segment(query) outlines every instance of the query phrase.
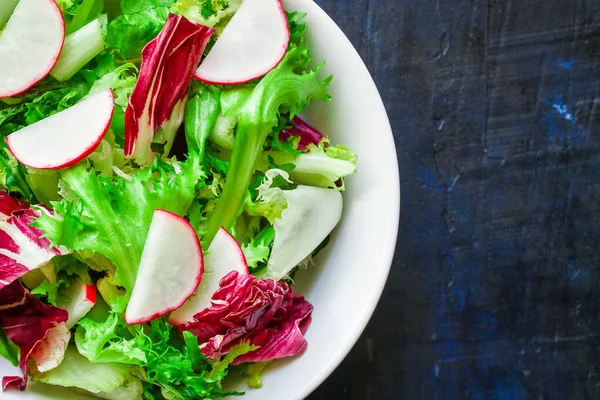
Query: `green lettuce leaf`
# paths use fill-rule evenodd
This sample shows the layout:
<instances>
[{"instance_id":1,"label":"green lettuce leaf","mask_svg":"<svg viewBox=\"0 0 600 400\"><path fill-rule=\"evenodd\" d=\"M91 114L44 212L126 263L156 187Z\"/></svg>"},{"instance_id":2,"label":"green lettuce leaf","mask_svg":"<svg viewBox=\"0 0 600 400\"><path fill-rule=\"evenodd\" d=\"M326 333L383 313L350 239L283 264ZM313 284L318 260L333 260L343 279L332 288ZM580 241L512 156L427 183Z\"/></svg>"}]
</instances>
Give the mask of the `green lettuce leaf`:
<instances>
[{"instance_id":1,"label":"green lettuce leaf","mask_svg":"<svg viewBox=\"0 0 600 400\"><path fill-rule=\"evenodd\" d=\"M160 388L163 396L167 398L185 399L202 398L220 398L232 393L222 392L220 381L225 377L230 361L225 359L211 366L201 352L195 336L189 332L183 332L181 338L178 332L163 319L153 320L149 326L127 326L122 317L112 314L105 322L99 323L86 318L80 321L75 337L77 348L87 359L94 363L111 361L117 363L136 365L132 372L143 380ZM252 346L245 346L236 350L239 355L252 350ZM145 391L152 392L151 388Z\"/></svg>"},{"instance_id":2,"label":"green lettuce leaf","mask_svg":"<svg viewBox=\"0 0 600 400\"><path fill-rule=\"evenodd\" d=\"M193 83L188 102L186 106L185 115L185 132L188 149L196 152L202 156L204 156L206 142L212 130L216 120L219 115L221 90L218 87L201 83Z\"/></svg>"},{"instance_id":3,"label":"green lettuce leaf","mask_svg":"<svg viewBox=\"0 0 600 400\"><path fill-rule=\"evenodd\" d=\"M126 161L124 155L123 149L117 145L114 132L110 128L104 139L103 139L98 147L88 158L94 168L101 176L108 177L114 175L114 166L120 170L121 170L125 167Z\"/></svg>"},{"instance_id":4,"label":"green lettuce leaf","mask_svg":"<svg viewBox=\"0 0 600 400\"><path fill-rule=\"evenodd\" d=\"M27 182L27 172L26 167L19 163L9 151L4 140L0 140L0 187L10 193L17 194L24 199L31 202L36 199L32 190Z\"/></svg>"},{"instance_id":5,"label":"green lettuce leaf","mask_svg":"<svg viewBox=\"0 0 600 400\"><path fill-rule=\"evenodd\" d=\"M73 346L69 346L66 351L64 360L60 363L58 367L41 374L33 374L32 379L36 381L59 386L81 389L101 398L120 400L132 400L141 399L142 389L142 382L129 373L130 366L125 364L109 363L92 363L78 352Z\"/></svg>"},{"instance_id":6,"label":"green lettuce leaf","mask_svg":"<svg viewBox=\"0 0 600 400\"><path fill-rule=\"evenodd\" d=\"M66 280L69 284L73 279L77 277L81 278L84 282L90 284L92 280L89 274L88 266L76 257L76 255L70 254L65 256L55 257L52 261L54 265L57 278Z\"/></svg>"},{"instance_id":7,"label":"green lettuce leaf","mask_svg":"<svg viewBox=\"0 0 600 400\"><path fill-rule=\"evenodd\" d=\"M55 257L51 262L42 268L51 268L51 271L41 275L46 277L41 283L32 289L30 293L50 304L56 307L71 300L66 295L66 291L76 277L80 277L84 282L88 283L92 282L87 266L72 255L64 255L66 256Z\"/></svg>"},{"instance_id":8,"label":"green lettuce leaf","mask_svg":"<svg viewBox=\"0 0 600 400\"><path fill-rule=\"evenodd\" d=\"M256 389L261 388L263 385L262 374L267 366L272 363L269 360L268 362L252 363L247 364L246 369L245 367L245 372L248 376L248 387Z\"/></svg>"},{"instance_id":9,"label":"green lettuce leaf","mask_svg":"<svg viewBox=\"0 0 600 400\"><path fill-rule=\"evenodd\" d=\"M77 30L96 18L102 13L104 6L104 0L57 0L57 3L62 11L65 22L66 32L67 35Z\"/></svg>"},{"instance_id":10,"label":"green lettuce leaf","mask_svg":"<svg viewBox=\"0 0 600 400\"><path fill-rule=\"evenodd\" d=\"M5 136L25 126L32 124L58 112L62 111L72 106L89 92L89 84L85 81L81 75L77 75L66 83L60 83L50 77L37 84L30 90L19 96L0 100L0 135Z\"/></svg>"},{"instance_id":11,"label":"green lettuce leaf","mask_svg":"<svg viewBox=\"0 0 600 400\"><path fill-rule=\"evenodd\" d=\"M286 184L291 182L286 171L275 169L266 171L263 182L256 188L257 196L257 200L253 207L253 212L258 214L268 219L272 225L276 219L281 218L283 211L287 208L288 204L283 191L291 188Z\"/></svg>"},{"instance_id":12,"label":"green lettuce leaf","mask_svg":"<svg viewBox=\"0 0 600 400\"><path fill-rule=\"evenodd\" d=\"M58 190L59 176L57 171L51 170L42 170L26 167L23 168L26 170L25 179L38 202L41 204L49 205L53 201L59 200Z\"/></svg>"},{"instance_id":13,"label":"green lettuce leaf","mask_svg":"<svg viewBox=\"0 0 600 400\"><path fill-rule=\"evenodd\" d=\"M3 329L0 329L0 356L8 360L14 366L19 366L19 358L20 350L18 346L8 338L6 334Z\"/></svg>"},{"instance_id":14,"label":"green lettuce leaf","mask_svg":"<svg viewBox=\"0 0 600 400\"><path fill-rule=\"evenodd\" d=\"M225 154L218 150L213 149L209 147L205 152L205 157L204 162L207 168L211 168L219 174L224 176L228 173L230 165L229 161L224 158Z\"/></svg>"},{"instance_id":15,"label":"green lettuce leaf","mask_svg":"<svg viewBox=\"0 0 600 400\"><path fill-rule=\"evenodd\" d=\"M106 41L107 47L112 49L118 53L122 59L127 59L132 58L137 60L140 57L142 48L151 40L156 37L162 28L166 20L169 13L169 9L173 4L175 0L124 0L120 2L122 13L108 24Z\"/></svg>"},{"instance_id":16,"label":"green lettuce leaf","mask_svg":"<svg viewBox=\"0 0 600 400\"><path fill-rule=\"evenodd\" d=\"M127 339L123 335L128 333L126 323L117 314L111 313L105 321L101 322L97 322L88 317L82 319L78 322L78 326L75 335L75 341L78 351L89 360L93 362L104 362L119 363L143 365L147 360L146 354L143 349L150 346L150 340L144 335L139 334Z\"/></svg>"},{"instance_id":17,"label":"green lettuce leaf","mask_svg":"<svg viewBox=\"0 0 600 400\"><path fill-rule=\"evenodd\" d=\"M173 10L191 20L200 24L214 28L219 35L220 33L239 8L243 0L178 0L173 7Z\"/></svg>"},{"instance_id":18,"label":"green lettuce leaf","mask_svg":"<svg viewBox=\"0 0 600 400\"><path fill-rule=\"evenodd\" d=\"M298 145L300 141L300 137L293 137L288 140L284 141L280 140L275 134L270 143L270 147L275 150L280 151L289 155L293 157L306 153L306 150L298 150Z\"/></svg>"},{"instance_id":19,"label":"green lettuce leaf","mask_svg":"<svg viewBox=\"0 0 600 400\"><path fill-rule=\"evenodd\" d=\"M215 379L209 379L206 375L210 367L205 358L200 351L196 338L189 332L183 332L183 342L179 348L169 344L173 339L173 328L163 320L154 320L151 325L149 336L152 340L153 344L148 356L148 361L145 365L147 380L152 383L161 387L163 395L168 398L186 399L203 398L219 398L238 393L225 392L221 389L220 380L224 377L223 373L217 373Z\"/></svg>"},{"instance_id":20,"label":"green lettuce leaf","mask_svg":"<svg viewBox=\"0 0 600 400\"><path fill-rule=\"evenodd\" d=\"M101 92L109 88L113 90L113 94L115 98L115 108L111 124L111 129L115 134L115 143L122 148L124 140L124 125L125 111L127 107L130 96L137 80L137 68L135 64L129 63L118 65L114 55L110 54L105 54L97 57L90 68L81 72L86 78L91 85L88 96Z\"/></svg>"},{"instance_id":21,"label":"green lettuce leaf","mask_svg":"<svg viewBox=\"0 0 600 400\"><path fill-rule=\"evenodd\" d=\"M127 63L117 66L114 56L110 55L103 56L102 64L98 64L98 71L90 70L96 73L96 78L91 87L88 96L101 92L107 89L112 89L115 99L115 104L124 111L127 107L129 98L137 80L137 67L132 63ZM109 65L115 68L108 72L104 73L104 69Z\"/></svg>"},{"instance_id":22,"label":"green lettuce leaf","mask_svg":"<svg viewBox=\"0 0 600 400\"><path fill-rule=\"evenodd\" d=\"M298 155L293 162L294 168L290 175L293 180L298 183L313 186L329 188L334 188L340 190L344 190L343 178L348 176L356 172L356 168L357 156L346 147L342 145L332 146L324 146L329 142L323 141L317 146L313 145L309 145L307 154Z\"/></svg>"},{"instance_id":23,"label":"green lettuce leaf","mask_svg":"<svg viewBox=\"0 0 600 400\"><path fill-rule=\"evenodd\" d=\"M270 254L275 235L274 227L271 224L257 235L257 236L241 246L247 262L249 269L253 273L265 267Z\"/></svg>"},{"instance_id":24,"label":"green lettuce leaf","mask_svg":"<svg viewBox=\"0 0 600 400\"><path fill-rule=\"evenodd\" d=\"M247 342L240 342L239 344L231 348L227 354L221 360L217 361L209 360L212 369L206 376L207 380L212 381L221 381L227 374L227 370L232 362L236 359L235 358L242 355L258 349L260 346L254 346Z\"/></svg>"},{"instance_id":25,"label":"green lettuce leaf","mask_svg":"<svg viewBox=\"0 0 600 400\"><path fill-rule=\"evenodd\" d=\"M336 189L341 191L345 189L344 178L356 172L357 156L346 147L342 145L333 145L325 138L318 146L312 144L307 147L307 151L298 152L296 153L275 149L262 153L257 168L261 170L275 168L282 169L289 173L291 179L294 183L311 186Z\"/></svg>"},{"instance_id":26,"label":"green lettuce leaf","mask_svg":"<svg viewBox=\"0 0 600 400\"><path fill-rule=\"evenodd\" d=\"M64 293L69 283L65 280L61 279L56 282L51 283L46 279L37 287L33 289L30 293L35 296L44 300L55 307L58 307L58 303L64 303L69 301L68 297L66 297Z\"/></svg>"},{"instance_id":27,"label":"green lettuce leaf","mask_svg":"<svg viewBox=\"0 0 600 400\"><path fill-rule=\"evenodd\" d=\"M345 189L344 178L356 172L356 165L359 158L344 145L332 145L326 138L318 145L309 145L306 151L296 151L280 146L274 146L269 150L263 152L258 159L256 170L265 171L272 169L280 169L288 172L292 181L297 184L334 189L342 191ZM278 143L276 139L271 143Z\"/></svg>"},{"instance_id":28,"label":"green lettuce leaf","mask_svg":"<svg viewBox=\"0 0 600 400\"><path fill-rule=\"evenodd\" d=\"M215 120L214 126L210 133L209 138L211 142L225 149L231 150L234 146L235 129L237 125L237 120L235 116L224 116L219 114Z\"/></svg>"},{"instance_id":29,"label":"green lettuce leaf","mask_svg":"<svg viewBox=\"0 0 600 400\"><path fill-rule=\"evenodd\" d=\"M60 9L64 12L68 11L69 9L75 5L76 1L74 0L56 0L56 2Z\"/></svg>"},{"instance_id":30,"label":"green lettuce leaf","mask_svg":"<svg viewBox=\"0 0 600 400\"><path fill-rule=\"evenodd\" d=\"M53 204L55 212L53 216L45 213L41 214L34 224L45 233L54 245L61 245L76 251L91 251L105 256L115 267L115 282L126 290L124 302L130 297L137 274L137 270L153 214L156 209L163 209L182 216L186 214L196 196L197 186L203 184L204 174L197 154L191 153L188 159L184 162L156 159L150 168L136 170L134 174L107 178L98 176L95 170L91 169L88 162L83 162L71 168L61 171L61 182L69 196Z\"/></svg>"}]
</instances>

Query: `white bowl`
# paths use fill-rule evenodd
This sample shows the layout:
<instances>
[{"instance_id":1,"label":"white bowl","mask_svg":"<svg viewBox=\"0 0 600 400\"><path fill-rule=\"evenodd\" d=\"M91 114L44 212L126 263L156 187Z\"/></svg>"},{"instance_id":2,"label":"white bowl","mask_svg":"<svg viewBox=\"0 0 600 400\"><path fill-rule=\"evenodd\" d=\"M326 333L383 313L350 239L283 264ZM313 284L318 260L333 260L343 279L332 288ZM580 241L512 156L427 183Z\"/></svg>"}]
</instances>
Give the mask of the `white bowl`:
<instances>
[{"instance_id":1,"label":"white bowl","mask_svg":"<svg viewBox=\"0 0 600 400\"><path fill-rule=\"evenodd\" d=\"M355 49L340 29L322 9L311 0L284 0L285 9L306 12L308 25L307 37L315 61L328 60L324 74L334 74L334 79L329 89L334 100L328 104L315 103L305 115L309 122L328 135L334 143L344 143L359 155L359 172L347 181L344 216L326 250L320 254L315 265L297 275L296 290L304 295L314 306L313 321L306 335L308 349L302 356L274 363L264 375L263 389L248 390L243 399L249 400L268 399L301 399L307 396L322 383L344 358L358 339L370 318L381 295L390 267L396 243L400 205L399 177L396 151L391 129L382 100L368 71ZM7 391L3 399L30 400L52 399L71 400L86 398L68 393L61 389L30 383L27 392ZM9 367L4 364L0 365L0 374L6 375Z\"/></svg>"}]
</instances>

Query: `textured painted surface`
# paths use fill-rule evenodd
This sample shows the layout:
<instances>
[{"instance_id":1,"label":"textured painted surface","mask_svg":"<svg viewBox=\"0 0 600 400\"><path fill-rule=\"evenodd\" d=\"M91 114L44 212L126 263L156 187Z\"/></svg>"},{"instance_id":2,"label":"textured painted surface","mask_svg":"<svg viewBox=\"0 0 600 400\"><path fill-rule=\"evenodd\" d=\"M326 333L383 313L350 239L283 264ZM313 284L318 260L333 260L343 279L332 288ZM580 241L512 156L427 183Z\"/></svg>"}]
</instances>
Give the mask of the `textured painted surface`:
<instances>
[{"instance_id":1,"label":"textured painted surface","mask_svg":"<svg viewBox=\"0 0 600 400\"><path fill-rule=\"evenodd\" d=\"M368 328L345 362L309 399L600 399L600 16L600 0L317 0L347 34L364 58L380 89L394 128L402 178L402 215L397 254L383 298Z\"/></svg>"}]
</instances>

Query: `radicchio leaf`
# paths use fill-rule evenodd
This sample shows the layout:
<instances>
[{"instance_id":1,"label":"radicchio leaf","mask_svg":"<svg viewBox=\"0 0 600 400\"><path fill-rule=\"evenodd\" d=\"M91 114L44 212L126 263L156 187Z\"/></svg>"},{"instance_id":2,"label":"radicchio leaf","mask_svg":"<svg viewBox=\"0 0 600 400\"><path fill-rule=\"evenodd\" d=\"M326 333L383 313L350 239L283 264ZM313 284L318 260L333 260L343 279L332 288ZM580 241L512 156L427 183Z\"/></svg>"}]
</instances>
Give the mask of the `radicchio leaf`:
<instances>
[{"instance_id":1,"label":"radicchio leaf","mask_svg":"<svg viewBox=\"0 0 600 400\"><path fill-rule=\"evenodd\" d=\"M318 145L325 138L322 134L299 117L295 116L291 122L292 126L288 129L282 130L279 135L279 140L286 141L293 137L299 137L298 150L306 150L309 145Z\"/></svg>"},{"instance_id":2,"label":"radicchio leaf","mask_svg":"<svg viewBox=\"0 0 600 400\"><path fill-rule=\"evenodd\" d=\"M206 46L214 30L205 26L192 22L180 15L170 14L163 28L157 37L148 43L142 51L142 62L138 80L129 101L125 116L125 155L134 159L138 164L146 165L152 161L151 144L158 127L162 129L163 140L165 144L165 154L169 152L176 132L183 120L183 113L187 99L188 89Z\"/></svg>"},{"instance_id":3,"label":"radicchio leaf","mask_svg":"<svg viewBox=\"0 0 600 400\"><path fill-rule=\"evenodd\" d=\"M20 368L23 373L23 378L16 376L4 377L2 383L3 390L10 386L18 387L22 390L26 388L28 372L27 362L34 351L41 356L44 352L37 349L44 345L44 340L50 331L59 324L66 321L69 314L64 310L44 304L25 289L18 280L9 285L0 290L0 325L8 338L20 348ZM38 356L40 360L44 358Z\"/></svg>"},{"instance_id":4,"label":"radicchio leaf","mask_svg":"<svg viewBox=\"0 0 600 400\"><path fill-rule=\"evenodd\" d=\"M300 295L293 292L292 288L284 282L257 278L251 275L241 275L237 271L233 271L222 279L219 288L212 297L212 306L195 315L195 321L184 328L197 336L203 354L209 359L218 359L232 348L243 341L260 348L237 357L231 365L247 362L262 362L302 354L305 350L308 344L303 336L310 324L313 306Z\"/></svg>"},{"instance_id":5,"label":"radicchio leaf","mask_svg":"<svg viewBox=\"0 0 600 400\"><path fill-rule=\"evenodd\" d=\"M0 220L5 220L11 217L14 213L19 211L29 209L29 203L25 201L16 199L12 197L5 191L0 191Z\"/></svg>"},{"instance_id":6,"label":"radicchio leaf","mask_svg":"<svg viewBox=\"0 0 600 400\"><path fill-rule=\"evenodd\" d=\"M37 363L37 371L41 373L46 372L55 368L63 361L71 335L66 323L60 323L48 330L44 339L31 353L31 358Z\"/></svg>"},{"instance_id":7,"label":"radicchio leaf","mask_svg":"<svg viewBox=\"0 0 600 400\"><path fill-rule=\"evenodd\" d=\"M51 260L54 256L67 254L68 250L64 248L51 247L51 243L49 239L42 237L42 231L30 225L42 212L51 213L41 206L38 210L30 209L14 211L17 205L23 205L16 200L9 197L0 198L3 209L13 208L12 217L2 220L0 217L0 290L30 271L39 268Z\"/></svg>"}]
</instances>

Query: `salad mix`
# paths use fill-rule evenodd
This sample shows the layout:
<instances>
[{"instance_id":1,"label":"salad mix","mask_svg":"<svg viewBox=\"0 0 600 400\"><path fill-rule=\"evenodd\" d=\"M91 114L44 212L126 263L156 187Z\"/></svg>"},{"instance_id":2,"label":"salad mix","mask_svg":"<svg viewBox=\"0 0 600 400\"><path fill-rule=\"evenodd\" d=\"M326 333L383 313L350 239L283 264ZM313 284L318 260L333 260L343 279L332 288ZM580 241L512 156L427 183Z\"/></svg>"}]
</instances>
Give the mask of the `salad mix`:
<instances>
[{"instance_id":1,"label":"salad mix","mask_svg":"<svg viewBox=\"0 0 600 400\"><path fill-rule=\"evenodd\" d=\"M327 87L332 78L319 76L323 64L314 64L304 37L307 27L300 12L286 12L278 0L36 0L8 0L0 4L0 254L0 354L23 372L21 376L3 377L2 386L25 389L29 379L109 399L207 399L243 394L228 389L223 379L233 375L246 377L250 387L261 387L261 373L271 361L304 353L313 306L292 288L295 271L308 266L341 218L344 179L356 171L357 156L345 146L335 145L300 117L312 101L330 101Z\"/></svg>"}]
</instances>

